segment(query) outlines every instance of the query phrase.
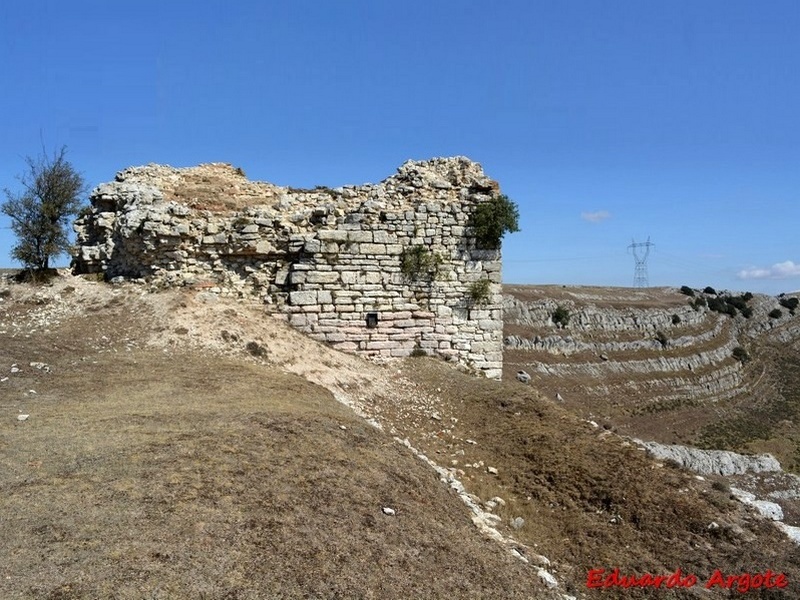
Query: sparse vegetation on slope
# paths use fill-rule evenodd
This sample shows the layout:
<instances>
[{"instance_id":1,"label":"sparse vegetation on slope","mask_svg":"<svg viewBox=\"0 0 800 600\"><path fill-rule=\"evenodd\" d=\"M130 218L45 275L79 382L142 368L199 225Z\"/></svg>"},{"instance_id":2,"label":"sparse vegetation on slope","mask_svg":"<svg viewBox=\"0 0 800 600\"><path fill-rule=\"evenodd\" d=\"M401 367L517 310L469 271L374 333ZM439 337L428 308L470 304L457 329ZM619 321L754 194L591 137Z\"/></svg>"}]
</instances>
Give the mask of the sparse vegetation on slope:
<instances>
[{"instance_id":1,"label":"sparse vegetation on slope","mask_svg":"<svg viewBox=\"0 0 800 600\"><path fill-rule=\"evenodd\" d=\"M590 599L585 584L589 568L669 574L677 568L706 578L717 568L731 572L772 569L800 582L799 551L770 523L755 519L722 486L653 460L616 433L629 430L605 416L610 410L590 378L558 378L558 389L538 371L526 387L513 380L499 383L462 374L437 359L423 358L381 366L332 351L265 317L261 308L194 289L143 295L137 286L111 286L77 279L41 290L14 285L0 304L0 365L19 364L22 369L0 385L0 409L10 415L0 473L1 543L10 579L0 579L2 598L296 598L555 598L536 574L546 555L563 592ZM687 358L675 344L681 337L704 335L698 322L720 323L699 352L724 352L723 369L741 369L726 344L737 320L689 310L681 294L666 297L638 290L636 311L658 309L670 334L670 348L657 349L646 313L634 312L648 349L592 356L592 367L617 368L642 351L661 361ZM460 480L500 533L515 540L507 547L480 536L462 502L425 463L411 455L395 438L414 446ZM330 392L384 426L383 434L331 399ZM753 357L744 370L748 379L767 351L748 341ZM604 590L606 598L646 598L641 590ZM595 299L627 314L631 306L596 292ZM551 308L573 290L549 300L541 318L552 332ZM574 413L585 399L597 422L590 423ZM641 415L661 427L675 416L667 405L657 420ZM714 366L681 373L686 378L716 373ZM649 382L621 372L619 385ZM703 404L677 407L695 418ZM512 557L508 548L516 548L531 564ZM49 364L50 372L27 366L36 361ZM638 399L636 388L614 400ZM669 325L672 313L686 317L679 325ZM31 416L26 422L12 419L21 410ZM696 597L673 589L672 598ZM569 336L579 338L583 330L576 324ZM771 597L763 590L747 597Z\"/></svg>"},{"instance_id":2,"label":"sparse vegetation on slope","mask_svg":"<svg viewBox=\"0 0 800 600\"><path fill-rule=\"evenodd\" d=\"M77 293L91 310L81 314L81 307L51 297L50 304L29 305L14 301L20 287L0 306L0 365L5 377L13 363L21 368L0 385L0 413L5 423L0 462L0 553L4 556L0 598L526 598L551 597L533 570L486 538L472 524L466 506L438 480L437 474L386 435L334 400L328 390L268 364L256 364L242 344L241 353L232 357L146 345L157 327L149 308L170 304L185 324L190 297L169 293L137 301L137 290L78 286ZM214 321L170 327L169 336L183 345ZM241 308L219 307L233 331ZM47 363L49 373L29 366L31 362ZM15 420L20 409L31 417L24 422ZM258 342L277 351L277 340Z\"/></svg>"},{"instance_id":3,"label":"sparse vegetation on slope","mask_svg":"<svg viewBox=\"0 0 800 600\"><path fill-rule=\"evenodd\" d=\"M467 488L486 502L499 495L505 502L493 509L505 525L521 516L525 526L511 532L517 539L554 561L555 570L571 582L566 591L584 594L586 574L590 569L619 567L624 572L671 572L678 566L703 578L721 565L775 565L796 572L800 552L767 522L748 522L741 504L731 500L729 494L713 488L711 481L699 482L690 473L655 463L633 445L611 432L579 420L552 402L538 397L534 389L511 382L500 385L453 374L446 365L428 360L414 367L419 381L441 388L449 406L443 414L458 418L452 437L432 435L437 425L429 426L420 447L429 455L457 461ZM603 591L603 598L651 598L651 593L628 589ZM474 435L474 445L458 441ZM498 475L487 473L486 466L496 467ZM673 597L693 597L672 591ZM708 527L712 521L721 527Z\"/></svg>"},{"instance_id":4,"label":"sparse vegetation on slope","mask_svg":"<svg viewBox=\"0 0 800 600\"><path fill-rule=\"evenodd\" d=\"M620 288L531 288L514 286L506 311L506 377L511 379L518 369L529 370L537 388L552 398L560 394L569 408L601 423L613 423L620 431L664 443L698 444L706 448L745 451L773 452L788 469L796 469L795 455L800 451L800 439L794 417L787 416L788 397L777 384L777 359L795 354L787 342L800 337L800 324L785 312L779 321L775 319L775 299L748 293L738 294L697 295L690 301L695 311L686 310L686 290L652 290L648 293ZM580 325L570 326L569 337L547 334L550 306L569 301L572 311L581 315ZM723 310L724 318L717 312L702 310L706 301ZM729 319L726 315L737 314L744 308L750 319ZM646 342L655 339L658 346Z\"/></svg>"}]
</instances>

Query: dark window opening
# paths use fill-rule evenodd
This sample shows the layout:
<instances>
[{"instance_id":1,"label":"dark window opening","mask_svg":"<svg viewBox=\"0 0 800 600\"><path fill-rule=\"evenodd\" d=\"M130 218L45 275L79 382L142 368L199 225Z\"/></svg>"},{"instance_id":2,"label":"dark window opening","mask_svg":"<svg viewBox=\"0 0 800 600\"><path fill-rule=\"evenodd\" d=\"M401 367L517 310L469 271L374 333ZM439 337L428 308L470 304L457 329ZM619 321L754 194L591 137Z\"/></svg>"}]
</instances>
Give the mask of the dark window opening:
<instances>
[{"instance_id":1,"label":"dark window opening","mask_svg":"<svg viewBox=\"0 0 800 600\"><path fill-rule=\"evenodd\" d=\"M366 314L366 326L371 329L376 328L378 324L378 312L371 312Z\"/></svg>"}]
</instances>

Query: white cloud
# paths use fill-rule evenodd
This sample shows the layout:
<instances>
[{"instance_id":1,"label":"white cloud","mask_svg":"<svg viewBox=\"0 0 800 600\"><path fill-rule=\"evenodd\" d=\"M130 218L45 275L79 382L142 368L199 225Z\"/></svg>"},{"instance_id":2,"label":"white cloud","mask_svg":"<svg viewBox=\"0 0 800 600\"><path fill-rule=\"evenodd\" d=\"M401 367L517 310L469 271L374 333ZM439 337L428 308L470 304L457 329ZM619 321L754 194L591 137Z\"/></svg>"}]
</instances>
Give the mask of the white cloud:
<instances>
[{"instance_id":1,"label":"white cloud","mask_svg":"<svg viewBox=\"0 0 800 600\"><path fill-rule=\"evenodd\" d=\"M604 210L599 211L591 212L581 212L581 218L586 221L594 223L598 223L607 219L611 216L609 212Z\"/></svg>"},{"instance_id":2,"label":"white cloud","mask_svg":"<svg viewBox=\"0 0 800 600\"><path fill-rule=\"evenodd\" d=\"M795 264L793 261L789 260L779 263L777 263L769 267L754 267L742 270L736 275L740 279L786 279L794 277L800 277L800 264Z\"/></svg>"}]
</instances>

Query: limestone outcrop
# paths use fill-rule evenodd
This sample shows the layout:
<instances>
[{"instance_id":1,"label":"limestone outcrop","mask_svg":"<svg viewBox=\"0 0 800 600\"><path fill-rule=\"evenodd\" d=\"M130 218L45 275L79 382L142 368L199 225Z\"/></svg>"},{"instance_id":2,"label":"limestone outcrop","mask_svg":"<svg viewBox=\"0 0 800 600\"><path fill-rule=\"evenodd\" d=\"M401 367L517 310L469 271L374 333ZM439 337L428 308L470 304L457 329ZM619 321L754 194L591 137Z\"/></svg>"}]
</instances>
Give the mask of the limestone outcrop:
<instances>
[{"instance_id":1,"label":"limestone outcrop","mask_svg":"<svg viewBox=\"0 0 800 600\"><path fill-rule=\"evenodd\" d=\"M129 168L117 174L115 181L100 185L90 194L91 209L76 221L77 245L72 267L79 273L103 273L106 279L127 278L148 282L151 286L196 286L224 295L256 295L286 317L291 325L315 338L345 350L377 356L406 356L416 349L463 363L491 377L500 377L502 366L501 252L479 248L469 224L474 207L499 193L499 185L485 175L480 165L462 157L405 162L396 174L378 184L302 190L247 180L242 172L229 165L215 163L187 169L156 165ZM476 301L474 283L487 279L489 292Z\"/></svg>"},{"instance_id":2,"label":"limestone outcrop","mask_svg":"<svg viewBox=\"0 0 800 600\"><path fill-rule=\"evenodd\" d=\"M701 475L718 475L727 476L747 473L780 472L781 468L780 464L772 455L766 454L749 456L727 451L711 450L704 450L681 445L668 445L638 440L633 441L643 446L654 457L663 460L673 460L683 467Z\"/></svg>"}]
</instances>

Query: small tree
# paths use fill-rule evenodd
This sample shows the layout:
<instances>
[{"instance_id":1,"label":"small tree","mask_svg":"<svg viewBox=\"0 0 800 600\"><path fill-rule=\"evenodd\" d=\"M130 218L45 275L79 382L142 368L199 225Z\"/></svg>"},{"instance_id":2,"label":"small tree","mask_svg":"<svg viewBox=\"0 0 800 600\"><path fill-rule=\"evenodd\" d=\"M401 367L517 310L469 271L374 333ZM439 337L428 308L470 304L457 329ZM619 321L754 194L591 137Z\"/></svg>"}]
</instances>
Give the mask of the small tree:
<instances>
[{"instance_id":1,"label":"small tree","mask_svg":"<svg viewBox=\"0 0 800 600\"><path fill-rule=\"evenodd\" d=\"M68 226L70 217L76 215L81 208L81 196L86 192L83 178L65 158L67 148L63 147L50 158L45 151L37 158L27 157L27 170L18 178L24 189L18 195L5 188L6 201L0 205L0 210L11 218L11 228L17 238L17 244L12 248L11 255L33 273L45 271L49 268L51 259L69 251Z\"/></svg>"},{"instance_id":2,"label":"small tree","mask_svg":"<svg viewBox=\"0 0 800 600\"><path fill-rule=\"evenodd\" d=\"M502 238L505 234L519 231L519 213L517 205L505 195L498 195L485 202L480 203L475 208L471 218L471 223L479 248L490 249L498 249L501 245Z\"/></svg>"},{"instance_id":3,"label":"small tree","mask_svg":"<svg viewBox=\"0 0 800 600\"><path fill-rule=\"evenodd\" d=\"M559 304L553 313L552 312L551 318L554 323L563 327L567 326L570 320L570 313L568 309L560 305Z\"/></svg>"}]
</instances>

